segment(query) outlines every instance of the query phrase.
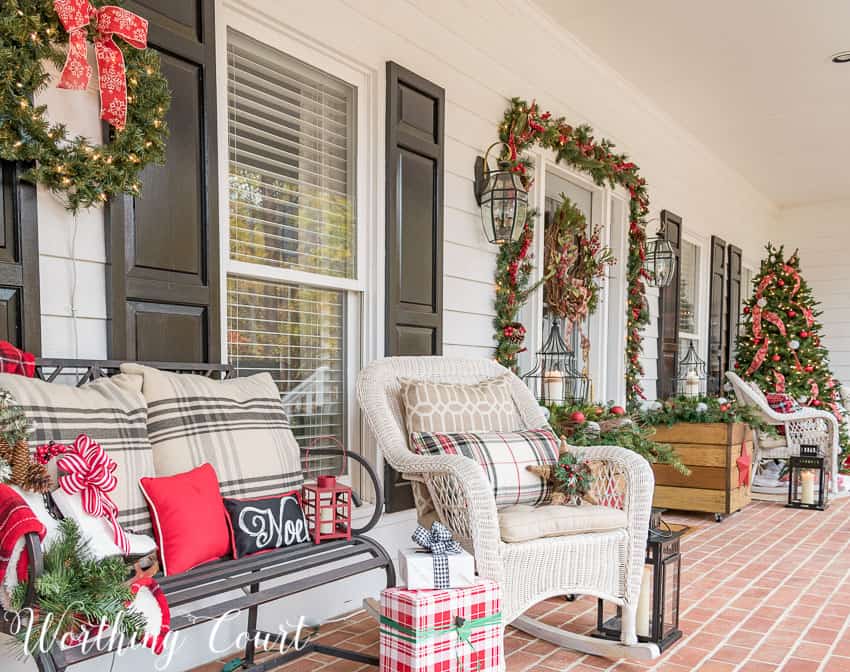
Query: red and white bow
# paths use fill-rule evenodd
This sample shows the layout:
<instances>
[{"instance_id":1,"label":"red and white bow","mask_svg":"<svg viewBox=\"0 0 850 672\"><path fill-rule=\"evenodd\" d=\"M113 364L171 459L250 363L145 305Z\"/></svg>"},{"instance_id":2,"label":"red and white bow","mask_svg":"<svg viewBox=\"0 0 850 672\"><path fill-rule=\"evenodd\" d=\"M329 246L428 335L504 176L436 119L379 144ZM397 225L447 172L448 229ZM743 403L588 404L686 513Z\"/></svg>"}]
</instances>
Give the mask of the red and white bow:
<instances>
[{"instance_id":1,"label":"red and white bow","mask_svg":"<svg viewBox=\"0 0 850 672\"><path fill-rule=\"evenodd\" d=\"M125 532L117 521L118 508L108 494L117 488L117 479L114 473L117 468L117 463L107 455L100 444L85 435L79 435L71 448L58 462L59 469L66 473L59 478L59 486L70 495L80 494L83 510L91 516L107 518L113 530L115 543L125 556L130 553L129 541Z\"/></svg>"},{"instance_id":2,"label":"red and white bow","mask_svg":"<svg viewBox=\"0 0 850 672\"><path fill-rule=\"evenodd\" d=\"M94 39L95 52L98 69L101 106L101 118L118 129L123 129L126 123L127 111L127 88L125 64L123 54L112 38L116 34L138 50L147 47L148 21L125 9L108 5L96 9L86 0L54 0L54 8L64 28L69 34L69 49L58 87L68 89L83 90L88 87L92 70L87 61L87 28L93 20L97 35Z\"/></svg>"}]
</instances>

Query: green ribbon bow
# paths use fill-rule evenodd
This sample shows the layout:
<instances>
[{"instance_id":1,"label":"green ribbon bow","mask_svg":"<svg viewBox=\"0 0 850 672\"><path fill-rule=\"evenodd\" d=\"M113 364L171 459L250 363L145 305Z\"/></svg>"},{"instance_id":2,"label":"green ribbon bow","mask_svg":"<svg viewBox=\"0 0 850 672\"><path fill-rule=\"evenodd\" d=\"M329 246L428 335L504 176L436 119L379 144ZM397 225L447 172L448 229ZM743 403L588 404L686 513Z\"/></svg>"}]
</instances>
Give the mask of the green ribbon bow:
<instances>
[{"instance_id":1,"label":"green ribbon bow","mask_svg":"<svg viewBox=\"0 0 850 672\"><path fill-rule=\"evenodd\" d=\"M489 616L476 619L465 619L461 617L456 617L452 624L446 627L420 630L413 629L385 616L380 616L381 632L387 635L410 643L417 644L448 634L455 633L459 642L465 642L474 652L474 647L471 642L471 637L473 630L494 625L501 625L502 614L498 612ZM460 652L456 648L455 655L460 663Z\"/></svg>"}]
</instances>

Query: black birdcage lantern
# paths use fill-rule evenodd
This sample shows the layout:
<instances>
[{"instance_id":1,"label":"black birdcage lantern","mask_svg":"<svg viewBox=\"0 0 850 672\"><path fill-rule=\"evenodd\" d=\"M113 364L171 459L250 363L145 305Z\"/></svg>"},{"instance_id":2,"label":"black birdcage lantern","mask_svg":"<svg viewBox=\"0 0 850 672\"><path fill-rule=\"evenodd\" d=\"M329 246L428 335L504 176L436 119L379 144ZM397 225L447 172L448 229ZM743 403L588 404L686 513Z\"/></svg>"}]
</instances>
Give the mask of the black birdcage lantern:
<instances>
[{"instance_id":1,"label":"black birdcage lantern","mask_svg":"<svg viewBox=\"0 0 850 672\"><path fill-rule=\"evenodd\" d=\"M701 395L707 375L706 376L707 369L705 361L699 357L694 346L694 341L690 339L688 348L685 354L678 363L677 368L677 375L674 382L676 394L680 396L696 397Z\"/></svg>"},{"instance_id":2,"label":"black birdcage lantern","mask_svg":"<svg viewBox=\"0 0 850 672\"><path fill-rule=\"evenodd\" d=\"M824 511L828 506L830 471L829 461L816 445L800 445L800 454L789 457L789 490L787 507L808 509Z\"/></svg>"},{"instance_id":3,"label":"black birdcage lantern","mask_svg":"<svg viewBox=\"0 0 850 672\"><path fill-rule=\"evenodd\" d=\"M529 372L522 376L540 403L546 405L569 405L587 403L590 384L588 377L577 370L574 351L568 347L562 335L560 320L556 317L551 320L549 334L542 348L537 354L537 363Z\"/></svg>"},{"instance_id":4,"label":"black birdcage lantern","mask_svg":"<svg viewBox=\"0 0 850 672\"><path fill-rule=\"evenodd\" d=\"M487 149L484 157L477 157L475 165L474 186L475 196L481 210L482 225L485 237L490 243L500 245L518 239L524 227L528 211L528 194L520 175L512 171L510 162L500 161L496 170L490 169L488 162L489 153L492 148L505 143L495 143Z\"/></svg>"},{"instance_id":5,"label":"black birdcage lantern","mask_svg":"<svg viewBox=\"0 0 850 672\"><path fill-rule=\"evenodd\" d=\"M660 521L660 510L653 508L653 519L660 522L651 524L647 542L645 562L637 608L636 626L639 643L655 643L661 652L681 638L683 633L679 628L680 585L681 565L680 540L688 528L673 530L665 523ZM597 609L597 627L592 636L617 641L621 640L622 608L617 605L615 613L606 618L605 602L599 598Z\"/></svg>"},{"instance_id":6,"label":"black birdcage lantern","mask_svg":"<svg viewBox=\"0 0 850 672\"><path fill-rule=\"evenodd\" d=\"M672 244L666 237L665 229L662 224L655 237L647 239L645 246L645 256L643 267L648 276L647 283L651 286L661 288L670 286L676 276L677 256Z\"/></svg>"}]
</instances>

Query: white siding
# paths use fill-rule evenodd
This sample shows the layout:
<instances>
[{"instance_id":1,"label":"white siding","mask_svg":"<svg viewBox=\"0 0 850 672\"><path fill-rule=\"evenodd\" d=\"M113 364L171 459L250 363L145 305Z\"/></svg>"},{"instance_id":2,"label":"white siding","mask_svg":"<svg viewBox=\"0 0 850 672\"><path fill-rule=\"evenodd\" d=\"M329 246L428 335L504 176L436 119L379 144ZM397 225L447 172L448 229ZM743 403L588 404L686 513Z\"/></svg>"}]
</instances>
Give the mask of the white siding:
<instances>
[{"instance_id":1,"label":"white siding","mask_svg":"<svg viewBox=\"0 0 850 672\"><path fill-rule=\"evenodd\" d=\"M817 300L821 302L824 344L829 350L833 374L844 384L850 384L850 232L850 200L846 200L789 208L781 212L779 235L775 237L775 241L785 243L788 254L795 248L799 248L803 276L809 284Z\"/></svg>"}]
</instances>

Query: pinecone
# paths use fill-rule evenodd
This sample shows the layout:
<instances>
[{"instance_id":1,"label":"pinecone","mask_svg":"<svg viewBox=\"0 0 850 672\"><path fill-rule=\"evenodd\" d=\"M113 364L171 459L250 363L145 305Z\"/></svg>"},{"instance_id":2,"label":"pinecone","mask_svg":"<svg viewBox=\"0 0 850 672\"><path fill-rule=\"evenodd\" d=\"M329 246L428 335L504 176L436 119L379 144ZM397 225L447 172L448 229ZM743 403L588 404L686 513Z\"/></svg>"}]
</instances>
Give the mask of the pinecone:
<instances>
[{"instance_id":1,"label":"pinecone","mask_svg":"<svg viewBox=\"0 0 850 672\"><path fill-rule=\"evenodd\" d=\"M0 456L10 465L12 474L9 482L20 487L25 490L40 493L48 492L51 488L51 479L46 467L34 461L30 454L27 442L23 439L11 447L5 439L0 438Z\"/></svg>"}]
</instances>

